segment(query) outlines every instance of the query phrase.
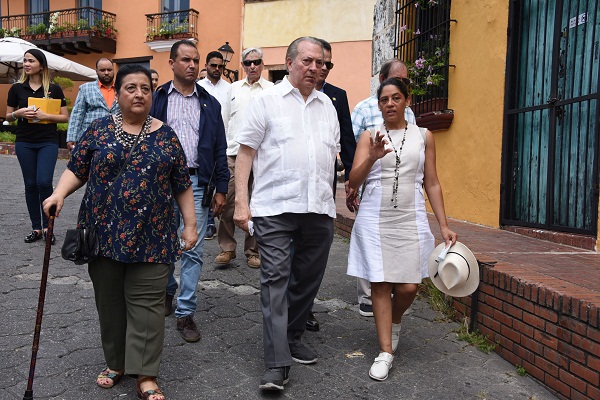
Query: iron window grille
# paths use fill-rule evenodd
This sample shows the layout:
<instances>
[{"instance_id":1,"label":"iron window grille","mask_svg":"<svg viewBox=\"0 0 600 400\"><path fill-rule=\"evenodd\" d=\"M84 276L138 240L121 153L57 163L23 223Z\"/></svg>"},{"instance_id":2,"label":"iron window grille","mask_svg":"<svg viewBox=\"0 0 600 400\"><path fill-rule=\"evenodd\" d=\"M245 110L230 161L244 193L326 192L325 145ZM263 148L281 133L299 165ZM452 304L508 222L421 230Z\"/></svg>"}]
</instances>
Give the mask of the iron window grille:
<instances>
[{"instance_id":1,"label":"iron window grille","mask_svg":"<svg viewBox=\"0 0 600 400\"><path fill-rule=\"evenodd\" d=\"M450 16L451 0L398 0L396 11L396 25L394 51L394 56L407 64L411 82L412 102L411 106L416 116L437 111L442 111L448 109L448 75L449 67L454 66L449 64L450 34Z\"/></svg>"}]
</instances>

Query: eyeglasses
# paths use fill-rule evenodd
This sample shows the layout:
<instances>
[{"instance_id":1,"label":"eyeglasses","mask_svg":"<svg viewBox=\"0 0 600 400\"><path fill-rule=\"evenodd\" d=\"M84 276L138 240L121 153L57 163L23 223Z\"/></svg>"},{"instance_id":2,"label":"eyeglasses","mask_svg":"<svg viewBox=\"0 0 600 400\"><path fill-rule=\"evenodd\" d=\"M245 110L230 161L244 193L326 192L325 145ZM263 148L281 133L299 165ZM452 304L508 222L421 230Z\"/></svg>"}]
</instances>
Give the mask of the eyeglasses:
<instances>
[{"instance_id":1,"label":"eyeglasses","mask_svg":"<svg viewBox=\"0 0 600 400\"><path fill-rule=\"evenodd\" d=\"M249 67L253 64L256 66L258 66L262 64L262 59L258 58L260 59L252 60L245 60L242 62L244 66Z\"/></svg>"},{"instance_id":2,"label":"eyeglasses","mask_svg":"<svg viewBox=\"0 0 600 400\"><path fill-rule=\"evenodd\" d=\"M209 66L213 68L224 69L225 66L222 64L209 64Z\"/></svg>"},{"instance_id":3,"label":"eyeglasses","mask_svg":"<svg viewBox=\"0 0 600 400\"><path fill-rule=\"evenodd\" d=\"M334 65L332 62L324 62L325 67L329 70L333 69Z\"/></svg>"}]
</instances>

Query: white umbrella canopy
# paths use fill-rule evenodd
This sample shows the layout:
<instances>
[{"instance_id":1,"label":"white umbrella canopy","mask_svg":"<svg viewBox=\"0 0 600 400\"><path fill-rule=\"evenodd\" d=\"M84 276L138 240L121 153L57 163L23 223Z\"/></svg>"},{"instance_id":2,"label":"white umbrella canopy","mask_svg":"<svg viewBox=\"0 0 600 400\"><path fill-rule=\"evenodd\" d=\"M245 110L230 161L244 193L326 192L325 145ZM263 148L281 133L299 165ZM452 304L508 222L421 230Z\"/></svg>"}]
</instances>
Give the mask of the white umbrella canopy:
<instances>
[{"instance_id":1,"label":"white umbrella canopy","mask_svg":"<svg viewBox=\"0 0 600 400\"><path fill-rule=\"evenodd\" d=\"M50 71L53 76L62 76L77 81L89 81L97 79L96 70L41 49L29 42L18 38L7 37L0 39L0 83L13 83L19 78L24 54L28 49L37 49L43 52L46 57Z\"/></svg>"}]
</instances>

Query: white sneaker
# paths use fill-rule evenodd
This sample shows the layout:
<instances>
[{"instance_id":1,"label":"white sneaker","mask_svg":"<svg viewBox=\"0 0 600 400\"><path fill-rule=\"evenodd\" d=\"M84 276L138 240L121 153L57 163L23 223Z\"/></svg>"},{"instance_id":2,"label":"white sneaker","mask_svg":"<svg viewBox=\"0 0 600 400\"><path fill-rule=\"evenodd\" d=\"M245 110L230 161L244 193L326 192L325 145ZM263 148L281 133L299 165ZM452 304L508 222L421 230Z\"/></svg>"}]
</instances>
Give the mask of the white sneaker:
<instances>
[{"instance_id":1,"label":"white sneaker","mask_svg":"<svg viewBox=\"0 0 600 400\"><path fill-rule=\"evenodd\" d=\"M396 324L392 323L392 333L391 340L392 348L392 352L395 353L399 343L401 327L401 324Z\"/></svg>"},{"instance_id":2,"label":"white sneaker","mask_svg":"<svg viewBox=\"0 0 600 400\"><path fill-rule=\"evenodd\" d=\"M393 355L385 352L381 352L377 358L375 358L374 362L371 367L369 372L369 376L373 379L380 381L387 379L389 370L392 368L392 364L394 357Z\"/></svg>"}]
</instances>

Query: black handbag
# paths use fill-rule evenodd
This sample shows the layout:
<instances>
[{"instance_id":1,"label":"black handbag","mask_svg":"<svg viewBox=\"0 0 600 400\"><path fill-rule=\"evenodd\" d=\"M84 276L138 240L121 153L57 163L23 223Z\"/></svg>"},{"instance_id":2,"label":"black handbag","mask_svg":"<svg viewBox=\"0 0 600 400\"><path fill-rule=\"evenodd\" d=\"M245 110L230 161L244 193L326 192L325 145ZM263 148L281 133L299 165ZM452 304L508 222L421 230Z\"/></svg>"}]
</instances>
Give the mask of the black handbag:
<instances>
[{"instance_id":1,"label":"black handbag","mask_svg":"<svg viewBox=\"0 0 600 400\"><path fill-rule=\"evenodd\" d=\"M93 228L84 228L68 229L66 233L64 242L61 250L61 254L64 259L73 262L77 265L85 264L97 258L99 253L99 244L96 226L91 227Z\"/></svg>"},{"instance_id":2,"label":"black handbag","mask_svg":"<svg viewBox=\"0 0 600 400\"><path fill-rule=\"evenodd\" d=\"M77 265L82 265L90 262L98 257L100 251L99 240L97 234L97 221L92 227L69 229L67 230L61 251L61 256L66 260L74 262ZM150 125L146 122L136 141L131 148L125 162L122 164L118 174L110 185L99 204L99 208L98 213L100 213L100 208L103 208L106 199L114 184L121 175L135 148L149 129Z\"/></svg>"},{"instance_id":3,"label":"black handbag","mask_svg":"<svg viewBox=\"0 0 600 400\"><path fill-rule=\"evenodd\" d=\"M204 185L204 194L201 203L202 207L210 207L212 204L212 202L216 189L213 179L215 172L216 166L216 162L215 162L208 184Z\"/></svg>"}]
</instances>

